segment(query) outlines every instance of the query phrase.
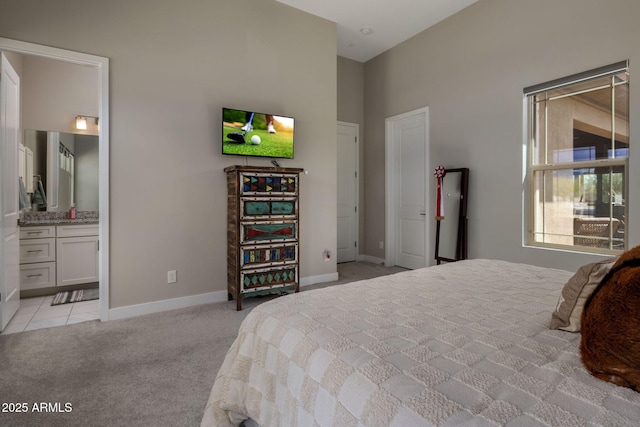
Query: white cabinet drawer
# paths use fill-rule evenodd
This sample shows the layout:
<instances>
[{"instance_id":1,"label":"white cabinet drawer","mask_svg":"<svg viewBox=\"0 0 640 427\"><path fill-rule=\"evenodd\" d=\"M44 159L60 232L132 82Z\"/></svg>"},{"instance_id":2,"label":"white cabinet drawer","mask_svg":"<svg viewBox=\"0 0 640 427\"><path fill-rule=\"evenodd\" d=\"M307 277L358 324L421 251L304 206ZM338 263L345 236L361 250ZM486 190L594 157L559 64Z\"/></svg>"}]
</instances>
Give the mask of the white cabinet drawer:
<instances>
[{"instance_id":1,"label":"white cabinet drawer","mask_svg":"<svg viewBox=\"0 0 640 427\"><path fill-rule=\"evenodd\" d=\"M55 226L51 225L52 226L20 226L20 239L25 239L48 238L56 236L55 232L56 232Z\"/></svg>"},{"instance_id":2,"label":"white cabinet drawer","mask_svg":"<svg viewBox=\"0 0 640 427\"><path fill-rule=\"evenodd\" d=\"M20 265L20 284L21 290L27 290L51 287L56 285L56 262L43 262L45 263L23 264Z\"/></svg>"},{"instance_id":3,"label":"white cabinet drawer","mask_svg":"<svg viewBox=\"0 0 640 427\"><path fill-rule=\"evenodd\" d=\"M20 243L20 264L26 263L47 262L56 260L56 238L47 238L45 239L32 239L22 240Z\"/></svg>"},{"instance_id":4,"label":"white cabinet drawer","mask_svg":"<svg viewBox=\"0 0 640 427\"><path fill-rule=\"evenodd\" d=\"M56 226L57 230L56 234L58 238L63 237L71 237L94 236L98 236L99 224L74 224L72 225L60 225Z\"/></svg>"}]
</instances>

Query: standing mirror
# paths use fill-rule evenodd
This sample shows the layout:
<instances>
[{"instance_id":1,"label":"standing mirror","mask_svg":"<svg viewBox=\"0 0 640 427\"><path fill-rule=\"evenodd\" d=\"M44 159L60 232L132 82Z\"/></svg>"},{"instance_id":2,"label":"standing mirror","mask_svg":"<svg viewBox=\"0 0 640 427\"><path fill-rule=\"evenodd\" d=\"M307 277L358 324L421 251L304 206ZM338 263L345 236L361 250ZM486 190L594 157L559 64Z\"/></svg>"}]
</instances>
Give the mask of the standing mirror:
<instances>
[{"instance_id":1,"label":"standing mirror","mask_svg":"<svg viewBox=\"0 0 640 427\"><path fill-rule=\"evenodd\" d=\"M435 259L439 265L442 261L451 262L467 259L468 236L467 217L468 184L469 168L457 168L455 169L445 169L445 174L442 180L442 189L441 196L445 214L437 220L436 231Z\"/></svg>"}]
</instances>

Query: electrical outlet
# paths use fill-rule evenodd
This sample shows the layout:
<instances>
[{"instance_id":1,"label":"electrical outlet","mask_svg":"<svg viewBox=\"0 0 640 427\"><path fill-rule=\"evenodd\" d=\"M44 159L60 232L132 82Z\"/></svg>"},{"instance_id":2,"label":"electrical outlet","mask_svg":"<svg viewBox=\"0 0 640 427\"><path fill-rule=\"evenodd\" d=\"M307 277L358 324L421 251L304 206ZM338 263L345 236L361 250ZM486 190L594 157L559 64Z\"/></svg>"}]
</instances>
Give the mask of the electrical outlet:
<instances>
[{"instance_id":1,"label":"electrical outlet","mask_svg":"<svg viewBox=\"0 0 640 427\"><path fill-rule=\"evenodd\" d=\"M379 247L380 249L384 249L384 242L382 241L379 242Z\"/></svg>"},{"instance_id":2,"label":"electrical outlet","mask_svg":"<svg viewBox=\"0 0 640 427\"><path fill-rule=\"evenodd\" d=\"M175 270L171 270L167 272L167 283L171 284L172 283L176 283L177 281L177 271Z\"/></svg>"}]
</instances>

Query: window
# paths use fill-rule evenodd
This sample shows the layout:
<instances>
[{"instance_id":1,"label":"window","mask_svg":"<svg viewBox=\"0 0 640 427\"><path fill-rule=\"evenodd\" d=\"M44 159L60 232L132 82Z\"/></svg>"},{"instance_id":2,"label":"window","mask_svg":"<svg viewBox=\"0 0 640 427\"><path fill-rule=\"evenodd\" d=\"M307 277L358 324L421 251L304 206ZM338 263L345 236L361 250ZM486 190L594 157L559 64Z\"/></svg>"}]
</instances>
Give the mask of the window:
<instances>
[{"instance_id":1,"label":"window","mask_svg":"<svg viewBox=\"0 0 640 427\"><path fill-rule=\"evenodd\" d=\"M527 243L534 246L551 247L603 253L619 252L627 247L626 229L628 217L626 202L628 191L629 122L628 109L629 77L627 60L587 72L524 89L528 111L527 182L526 190L527 222Z\"/></svg>"}]
</instances>

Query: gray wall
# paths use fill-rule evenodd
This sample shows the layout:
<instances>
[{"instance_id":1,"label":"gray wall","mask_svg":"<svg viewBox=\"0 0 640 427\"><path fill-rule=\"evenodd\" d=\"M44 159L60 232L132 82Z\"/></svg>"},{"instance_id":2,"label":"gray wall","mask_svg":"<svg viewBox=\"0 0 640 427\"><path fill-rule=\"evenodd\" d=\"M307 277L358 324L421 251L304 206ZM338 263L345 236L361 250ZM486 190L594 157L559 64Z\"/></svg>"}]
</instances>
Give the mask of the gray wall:
<instances>
[{"instance_id":1,"label":"gray wall","mask_svg":"<svg viewBox=\"0 0 640 427\"><path fill-rule=\"evenodd\" d=\"M366 138L364 134L364 117L365 113L364 102L364 64L344 57L337 57L337 117L339 121L354 123L359 125L359 158L362 159L366 148ZM359 209L358 213L359 235L359 243L358 251L359 255L367 255L364 251L366 212L364 208L365 204L365 180L359 179ZM359 163L360 177L364 174L365 166L361 159Z\"/></svg>"},{"instance_id":2,"label":"gray wall","mask_svg":"<svg viewBox=\"0 0 640 427\"><path fill-rule=\"evenodd\" d=\"M93 124L92 120L88 120L88 129L84 131L75 129L75 119L76 115L98 116L99 104L99 74L97 68L28 55L21 55L23 66L20 74L21 84L22 125L24 129L41 130L80 134L92 134L97 135L97 128Z\"/></svg>"},{"instance_id":3,"label":"gray wall","mask_svg":"<svg viewBox=\"0 0 640 427\"><path fill-rule=\"evenodd\" d=\"M102 0L27 1L0 0L0 36L107 57L110 61L110 171L110 308L226 290L226 184L223 167L246 163L244 158L220 155L221 108L225 106L271 112L296 117L296 159L280 163L285 167L305 167L309 172L301 181L301 278L311 280L336 274L336 262L322 262L323 249L336 249L336 32L335 24L270 0L135 0ZM178 270L178 284L166 284L167 270ZM267 159L250 159L249 165L271 165Z\"/></svg>"},{"instance_id":4,"label":"gray wall","mask_svg":"<svg viewBox=\"0 0 640 427\"><path fill-rule=\"evenodd\" d=\"M525 129L523 122L523 87L628 59L631 65L630 111L631 133L630 183L640 183L640 150L636 147L635 124L640 122L640 91L633 83L637 70L634 66L640 59L640 26L636 23L640 13L640 2L633 0L481 0L470 7L366 63L365 68L365 119L366 149L364 155L365 172L366 228L365 253L384 259L384 252L377 248L377 241L384 240L385 220L383 211L374 207L384 205L384 118L426 106L430 109L430 154L432 171L437 165L470 168L469 229L469 255L473 258L493 258L570 269L598 257L557 251L523 248L522 241L523 148ZM640 186L631 186L629 235L631 247L640 243L640 227L636 224L640 207ZM435 188L434 178L430 172L430 184ZM435 223L430 234L435 237Z\"/></svg>"},{"instance_id":5,"label":"gray wall","mask_svg":"<svg viewBox=\"0 0 640 427\"><path fill-rule=\"evenodd\" d=\"M338 120L347 122L356 123L363 127L364 123L364 64L344 57L337 57L337 112Z\"/></svg>"}]
</instances>

